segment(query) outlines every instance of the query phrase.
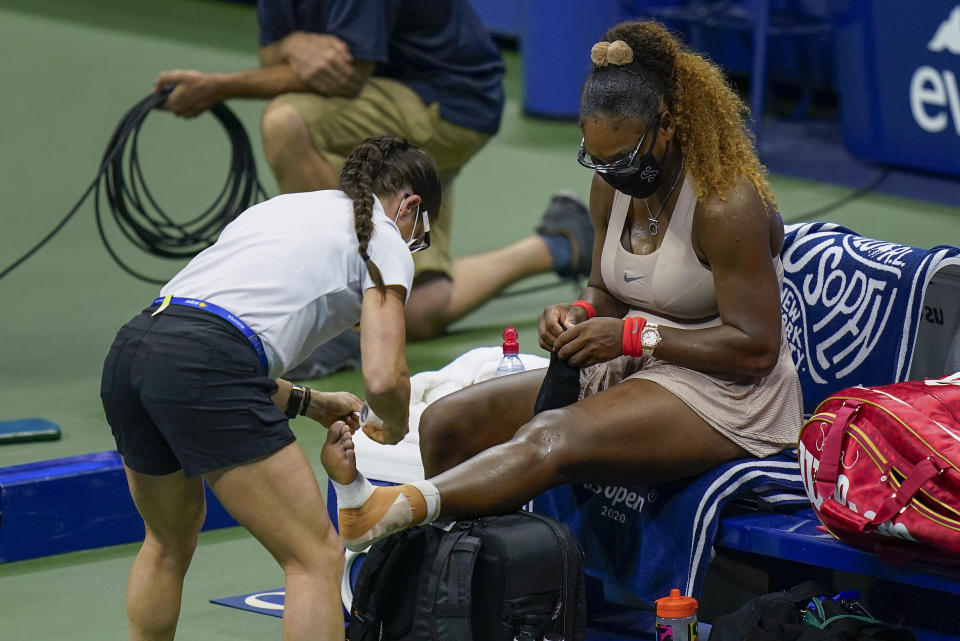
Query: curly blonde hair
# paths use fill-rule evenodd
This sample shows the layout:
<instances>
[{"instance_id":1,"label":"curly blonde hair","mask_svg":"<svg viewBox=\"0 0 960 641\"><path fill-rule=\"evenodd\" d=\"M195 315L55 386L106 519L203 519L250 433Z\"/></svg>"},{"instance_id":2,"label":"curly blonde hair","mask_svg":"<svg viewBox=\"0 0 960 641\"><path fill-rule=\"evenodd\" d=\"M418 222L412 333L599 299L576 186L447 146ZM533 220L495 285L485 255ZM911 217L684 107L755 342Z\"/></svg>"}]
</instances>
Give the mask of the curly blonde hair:
<instances>
[{"instance_id":1,"label":"curly blonde hair","mask_svg":"<svg viewBox=\"0 0 960 641\"><path fill-rule=\"evenodd\" d=\"M581 128L585 119L598 113L604 113L616 118L630 118L643 122L657 114L661 97L675 117L678 139L683 149L699 201L704 201L713 194L723 198L738 179L745 179L753 185L765 206L775 206L774 194L766 178L766 170L757 157L753 135L747 126L748 108L726 80L718 67L702 56L695 53L663 25L655 21L627 21L612 27L591 51L593 66L582 87L579 117ZM606 53L610 49L620 49L619 41L626 44L632 52L631 57L619 52L615 57Z\"/></svg>"}]
</instances>

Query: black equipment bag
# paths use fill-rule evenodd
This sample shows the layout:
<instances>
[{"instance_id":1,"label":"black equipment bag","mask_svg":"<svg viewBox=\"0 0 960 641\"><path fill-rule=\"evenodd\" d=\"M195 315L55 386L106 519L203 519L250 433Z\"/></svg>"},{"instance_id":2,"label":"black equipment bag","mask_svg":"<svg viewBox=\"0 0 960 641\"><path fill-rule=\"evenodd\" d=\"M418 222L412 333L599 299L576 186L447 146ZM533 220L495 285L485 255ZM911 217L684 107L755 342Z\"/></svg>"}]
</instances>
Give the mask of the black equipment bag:
<instances>
[{"instance_id":1,"label":"black equipment bag","mask_svg":"<svg viewBox=\"0 0 960 641\"><path fill-rule=\"evenodd\" d=\"M431 524L397 533L374 544L367 554L356 581L347 634L348 641L538 641L546 640L584 641L586 616L582 553L567 525L538 514L518 511L511 514L460 522L444 528Z\"/></svg>"},{"instance_id":2,"label":"black equipment bag","mask_svg":"<svg viewBox=\"0 0 960 641\"><path fill-rule=\"evenodd\" d=\"M787 591L768 594L753 599L735 612L717 617L710 631L710 641L916 641L916 635L909 629L884 623L870 616L856 600L830 598L836 592L814 581L806 581Z\"/></svg>"}]
</instances>

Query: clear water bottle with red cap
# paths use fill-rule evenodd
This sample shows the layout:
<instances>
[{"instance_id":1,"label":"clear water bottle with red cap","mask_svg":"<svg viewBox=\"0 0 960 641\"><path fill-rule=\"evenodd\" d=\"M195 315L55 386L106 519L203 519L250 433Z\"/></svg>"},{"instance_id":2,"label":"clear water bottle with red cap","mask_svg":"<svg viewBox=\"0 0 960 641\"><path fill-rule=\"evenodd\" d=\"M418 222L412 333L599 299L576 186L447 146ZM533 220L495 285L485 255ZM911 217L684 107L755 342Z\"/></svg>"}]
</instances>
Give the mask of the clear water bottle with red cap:
<instances>
[{"instance_id":1,"label":"clear water bottle with red cap","mask_svg":"<svg viewBox=\"0 0 960 641\"><path fill-rule=\"evenodd\" d=\"M519 356L518 333L515 327L507 327L502 334L503 342L502 346L503 354L495 373L495 377L522 372L525 370L524 366Z\"/></svg>"},{"instance_id":2,"label":"clear water bottle with red cap","mask_svg":"<svg viewBox=\"0 0 960 641\"><path fill-rule=\"evenodd\" d=\"M679 589L671 589L670 595L656 600L656 641L698 641L698 630L696 614L698 604L696 599L682 595Z\"/></svg>"}]
</instances>

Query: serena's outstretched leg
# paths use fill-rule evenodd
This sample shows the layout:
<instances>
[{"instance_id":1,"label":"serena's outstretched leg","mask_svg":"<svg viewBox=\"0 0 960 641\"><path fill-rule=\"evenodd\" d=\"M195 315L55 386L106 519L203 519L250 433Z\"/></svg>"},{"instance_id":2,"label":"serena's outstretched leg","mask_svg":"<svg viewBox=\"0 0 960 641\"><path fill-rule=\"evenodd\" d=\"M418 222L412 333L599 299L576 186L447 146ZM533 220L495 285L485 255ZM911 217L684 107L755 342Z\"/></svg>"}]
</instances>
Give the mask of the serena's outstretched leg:
<instances>
[{"instance_id":1,"label":"serena's outstretched leg","mask_svg":"<svg viewBox=\"0 0 960 641\"><path fill-rule=\"evenodd\" d=\"M654 383L640 379L629 379L602 392L562 409L541 413L517 432L515 439L480 454L431 480L440 492L442 503L441 516L448 518L469 518L517 509L544 490L562 484L588 481L656 484L702 473L725 461L747 456L746 452L712 428L676 396Z\"/></svg>"},{"instance_id":2,"label":"serena's outstretched leg","mask_svg":"<svg viewBox=\"0 0 960 641\"><path fill-rule=\"evenodd\" d=\"M678 398L657 384L643 380L631 379L565 408L542 413L523 426L510 441L487 450L422 484L439 492L439 517L460 519L500 513L516 509L544 490L560 484L582 481L655 484L702 473L723 462L748 455L745 451L714 430ZM379 487L362 506L355 508L355 515L369 514ZM341 535L347 540L358 532L344 529L341 523ZM391 525L390 532L413 524L412 520L405 523Z\"/></svg>"},{"instance_id":3,"label":"serena's outstretched leg","mask_svg":"<svg viewBox=\"0 0 960 641\"><path fill-rule=\"evenodd\" d=\"M357 474L355 458L354 444L350 430L343 421L336 421L328 429L326 441L321 450L321 462L331 481L344 485L348 485L353 482Z\"/></svg>"},{"instance_id":4,"label":"serena's outstretched leg","mask_svg":"<svg viewBox=\"0 0 960 641\"><path fill-rule=\"evenodd\" d=\"M321 460L336 491L339 510L338 521L339 533L347 547L356 551L361 550L374 541L395 531L436 519L439 502L439 496L434 487L426 482L386 487L375 487L358 472L356 467L352 435L343 422L337 421L329 428L326 442L322 449Z\"/></svg>"},{"instance_id":5,"label":"serena's outstretched leg","mask_svg":"<svg viewBox=\"0 0 960 641\"><path fill-rule=\"evenodd\" d=\"M518 429L533 418L534 403L546 370L539 369L494 379L470 386L433 402L420 417L419 429L421 454L426 478L434 476L493 446L501 444L514 436Z\"/></svg>"},{"instance_id":6,"label":"serena's outstretched leg","mask_svg":"<svg viewBox=\"0 0 960 641\"><path fill-rule=\"evenodd\" d=\"M545 370L534 370L473 385L436 401L422 415L419 426L421 450L425 474L429 477L446 470L480 452L508 440L532 417L534 404ZM349 432L342 434L336 423L329 432L322 459L337 492L339 507L339 531L348 549L359 549L373 541L401 528L433 520L439 508L439 494L429 482L386 488L376 488L357 474Z\"/></svg>"}]
</instances>

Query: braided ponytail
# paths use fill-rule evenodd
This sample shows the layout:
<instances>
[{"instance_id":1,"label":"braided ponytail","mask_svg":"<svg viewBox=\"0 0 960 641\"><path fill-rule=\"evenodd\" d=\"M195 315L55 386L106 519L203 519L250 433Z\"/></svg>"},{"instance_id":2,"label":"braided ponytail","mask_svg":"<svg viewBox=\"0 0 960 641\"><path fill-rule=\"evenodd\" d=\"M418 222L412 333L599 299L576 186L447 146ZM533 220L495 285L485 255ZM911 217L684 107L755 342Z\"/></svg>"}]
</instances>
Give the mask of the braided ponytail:
<instances>
[{"instance_id":1,"label":"braided ponytail","mask_svg":"<svg viewBox=\"0 0 960 641\"><path fill-rule=\"evenodd\" d=\"M380 270L370 258L367 250L374 231L373 214L374 196L389 196L398 193L407 186L421 197L423 210L428 211L434 220L438 214L440 201L440 183L436 167L432 159L424 152L405 140L391 136L381 136L364 140L347 158L339 177L340 189L353 200L354 216L354 226L358 241L358 252L366 264L370 276L379 292L384 295L386 289Z\"/></svg>"},{"instance_id":2,"label":"braided ponytail","mask_svg":"<svg viewBox=\"0 0 960 641\"><path fill-rule=\"evenodd\" d=\"M359 145L346 160L339 178L341 190L352 199L354 212L354 227L358 241L358 252L366 264L370 275L377 289L381 294L385 292L385 286L379 269L374 262L370 260L367 249L374 230L373 219L374 193L372 187L372 176L378 174L383 164L385 154L374 140L368 139Z\"/></svg>"}]
</instances>

